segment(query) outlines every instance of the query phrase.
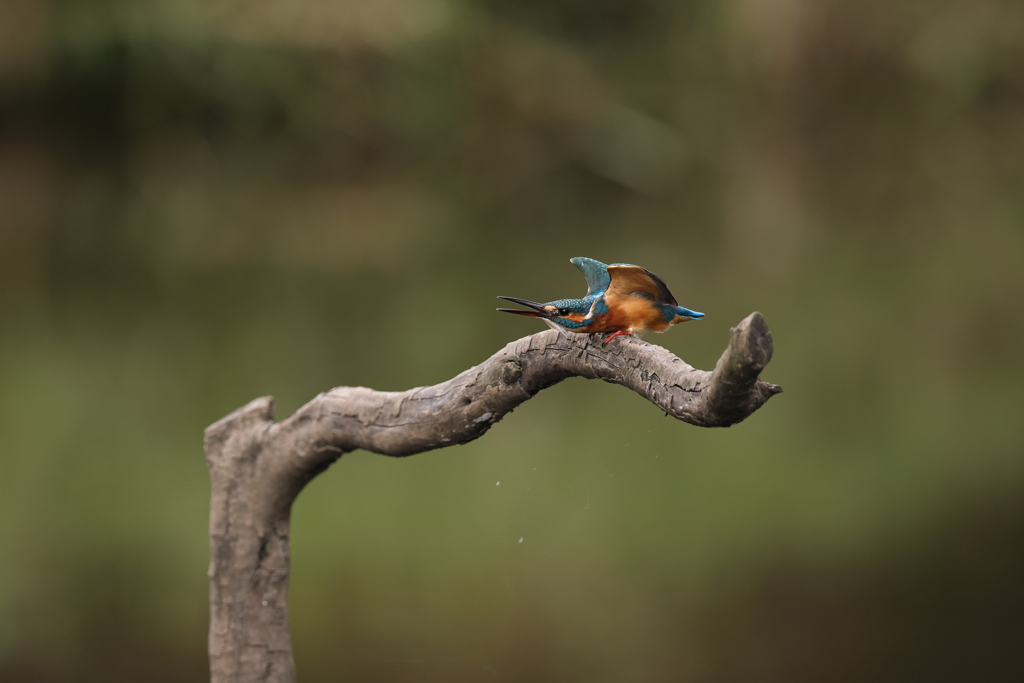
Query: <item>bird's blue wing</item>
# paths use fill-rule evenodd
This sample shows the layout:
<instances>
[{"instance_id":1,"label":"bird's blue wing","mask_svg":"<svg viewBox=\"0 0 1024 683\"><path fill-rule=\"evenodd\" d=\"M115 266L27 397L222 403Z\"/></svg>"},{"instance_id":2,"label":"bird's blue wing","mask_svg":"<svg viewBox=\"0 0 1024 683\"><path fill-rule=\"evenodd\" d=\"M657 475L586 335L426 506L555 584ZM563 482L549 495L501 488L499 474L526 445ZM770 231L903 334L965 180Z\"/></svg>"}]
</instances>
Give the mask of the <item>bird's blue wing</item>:
<instances>
[{"instance_id":1,"label":"bird's blue wing","mask_svg":"<svg viewBox=\"0 0 1024 683\"><path fill-rule=\"evenodd\" d=\"M588 289L586 297L593 297L598 296L606 291L611 283L611 278L609 274L607 265L596 260L585 257L575 257L569 260L574 265L582 271L587 281Z\"/></svg>"}]
</instances>

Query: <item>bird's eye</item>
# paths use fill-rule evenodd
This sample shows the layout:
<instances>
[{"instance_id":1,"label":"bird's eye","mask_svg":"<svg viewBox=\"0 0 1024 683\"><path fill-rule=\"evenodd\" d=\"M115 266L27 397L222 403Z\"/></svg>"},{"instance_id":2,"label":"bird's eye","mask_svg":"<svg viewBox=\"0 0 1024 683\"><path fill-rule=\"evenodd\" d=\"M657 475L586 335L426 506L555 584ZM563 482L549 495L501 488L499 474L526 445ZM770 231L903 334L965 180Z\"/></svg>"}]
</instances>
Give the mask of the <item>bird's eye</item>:
<instances>
[{"instance_id":1,"label":"bird's eye","mask_svg":"<svg viewBox=\"0 0 1024 683\"><path fill-rule=\"evenodd\" d=\"M566 308L559 308L557 312L560 316L564 316L568 314L570 309Z\"/></svg>"}]
</instances>

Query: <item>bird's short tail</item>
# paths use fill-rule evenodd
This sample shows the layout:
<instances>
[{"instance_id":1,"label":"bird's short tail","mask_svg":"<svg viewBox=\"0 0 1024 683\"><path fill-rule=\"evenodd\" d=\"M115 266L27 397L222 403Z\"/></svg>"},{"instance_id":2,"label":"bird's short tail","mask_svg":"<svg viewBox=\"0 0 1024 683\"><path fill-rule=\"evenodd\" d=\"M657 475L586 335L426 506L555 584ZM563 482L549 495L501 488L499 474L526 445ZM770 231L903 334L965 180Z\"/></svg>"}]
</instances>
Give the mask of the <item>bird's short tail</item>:
<instances>
[{"instance_id":1,"label":"bird's short tail","mask_svg":"<svg viewBox=\"0 0 1024 683\"><path fill-rule=\"evenodd\" d=\"M703 313L694 311L681 306L677 306L676 311L677 315L687 319L699 319L704 317Z\"/></svg>"}]
</instances>

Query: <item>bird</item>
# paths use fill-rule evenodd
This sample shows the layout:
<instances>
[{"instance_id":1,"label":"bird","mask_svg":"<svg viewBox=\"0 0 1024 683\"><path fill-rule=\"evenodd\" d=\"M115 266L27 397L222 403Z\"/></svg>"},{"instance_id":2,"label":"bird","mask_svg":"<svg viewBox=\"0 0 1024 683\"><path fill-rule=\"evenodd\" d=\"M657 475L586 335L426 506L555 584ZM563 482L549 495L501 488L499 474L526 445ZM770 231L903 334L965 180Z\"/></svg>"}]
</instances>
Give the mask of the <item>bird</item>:
<instances>
[{"instance_id":1,"label":"bird","mask_svg":"<svg viewBox=\"0 0 1024 683\"><path fill-rule=\"evenodd\" d=\"M703 318L704 314L679 305L663 280L643 267L624 263L607 264L585 257L574 257L569 261L581 270L587 281L588 291L582 298L557 300L546 303L540 303L518 298L503 296L497 298L525 306L528 310L505 308L495 309L503 312L539 318L552 328L564 334L575 333L611 333L604 341L605 345L619 335L637 335L648 330L663 332L677 323Z\"/></svg>"}]
</instances>

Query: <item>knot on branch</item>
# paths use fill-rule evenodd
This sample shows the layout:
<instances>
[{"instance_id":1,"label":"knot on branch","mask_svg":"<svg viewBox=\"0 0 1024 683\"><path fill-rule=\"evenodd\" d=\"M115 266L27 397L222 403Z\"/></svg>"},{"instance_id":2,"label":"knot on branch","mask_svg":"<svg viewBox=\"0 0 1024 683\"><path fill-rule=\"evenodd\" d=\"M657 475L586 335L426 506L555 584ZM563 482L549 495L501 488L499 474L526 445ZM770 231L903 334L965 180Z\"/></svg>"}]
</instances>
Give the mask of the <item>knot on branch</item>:
<instances>
[{"instance_id":1,"label":"knot on branch","mask_svg":"<svg viewBox=\"0 0 1024 683\"><path fill-rule=\"evenodd\" d=\"M503 383L507 385L511 385L519 381L522 375L522 368L520 363L515 359L508 359L503 365L501 371L501 378Z\"/></svg>"}]
</instances>

